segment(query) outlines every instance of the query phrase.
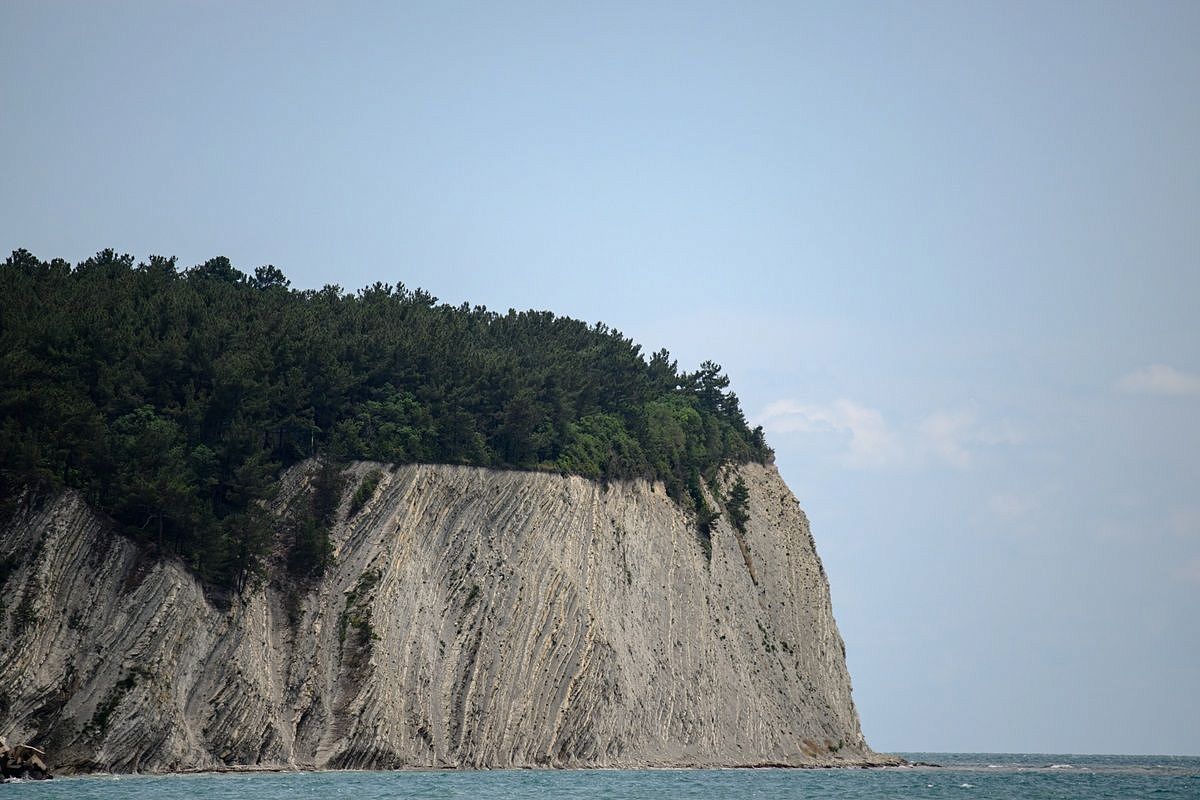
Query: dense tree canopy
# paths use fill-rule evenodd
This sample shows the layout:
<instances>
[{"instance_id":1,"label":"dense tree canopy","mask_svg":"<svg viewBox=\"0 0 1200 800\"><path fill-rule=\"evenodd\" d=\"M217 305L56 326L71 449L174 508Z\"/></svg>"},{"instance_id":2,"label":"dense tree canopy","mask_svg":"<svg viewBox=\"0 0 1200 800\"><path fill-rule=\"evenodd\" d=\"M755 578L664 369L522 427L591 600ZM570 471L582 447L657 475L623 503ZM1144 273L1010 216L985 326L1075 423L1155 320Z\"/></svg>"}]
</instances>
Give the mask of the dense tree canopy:
<instances>
[{"instance_id":1,"label":"dense tree canopy","mask_svg":"<svg viewBox=\"0 0 1200 800\"><path fill-rule=\"evenodd\" d=\"M496 313L481 307L441 305L425 291L378 283L350 295L337 286L298 292L273 265L245 274L220 257L180 272L172 258L152 257L145 263L107 249L74 267L61 260L42 261L19 249L0 268L0 501L10 505L27 488L73 487L135 537L164 551L177 553L214 586L238 586L257 570L272 540L262 504L281 469L316 454L328 461L434 462L569 472L604 481L640 477L662 480L672 497L690 508L699 486L721 463L769 459L761 428L751 431L719 365L707 361L695 373L680 372L665 350L644 359L639 346L610 328L536 311ZM326 511L316 510L301 531L307 537ZM303 545L319 557L320 541Z\"/></svg>"}]
</instances>

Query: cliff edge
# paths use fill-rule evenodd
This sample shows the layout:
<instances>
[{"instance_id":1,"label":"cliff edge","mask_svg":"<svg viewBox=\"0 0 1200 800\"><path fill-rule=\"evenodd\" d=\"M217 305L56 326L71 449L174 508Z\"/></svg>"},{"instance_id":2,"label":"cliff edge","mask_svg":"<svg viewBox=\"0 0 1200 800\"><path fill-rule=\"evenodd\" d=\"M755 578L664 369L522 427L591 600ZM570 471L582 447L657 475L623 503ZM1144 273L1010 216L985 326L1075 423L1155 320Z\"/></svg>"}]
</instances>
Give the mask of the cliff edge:
<instances>
[{"instance_id":1,"label":"cliff edge","mask_svg":"<svg viewBox=\"0 0 1200 800\"><path fill-rule=\"evenodd\" d=\"M57 771L171 771L251 766L297 768L745 766L768 764L811 766L897 763L870 750L862 735L825 577L805 515L773 467L749 464L724 472L725 488L740 473L749 491L749 519L742 534L721 518L712 530L710 561L692 523L659 486L640 481L603 485L574 476L420 464L389 468L360 509L349 515L354 486L376 465L359 462L348 469L351 479L332 531L334 561L315 585L297 586L272 568L262 583L215 605L195 577L177 562L152 558L124 538L105 535L106 522L70 491L15 516L0 537L0 735L42 747ZM284 475L277 510L306 488L313 470L303 465Z\"/></svg>"}]
</instances>

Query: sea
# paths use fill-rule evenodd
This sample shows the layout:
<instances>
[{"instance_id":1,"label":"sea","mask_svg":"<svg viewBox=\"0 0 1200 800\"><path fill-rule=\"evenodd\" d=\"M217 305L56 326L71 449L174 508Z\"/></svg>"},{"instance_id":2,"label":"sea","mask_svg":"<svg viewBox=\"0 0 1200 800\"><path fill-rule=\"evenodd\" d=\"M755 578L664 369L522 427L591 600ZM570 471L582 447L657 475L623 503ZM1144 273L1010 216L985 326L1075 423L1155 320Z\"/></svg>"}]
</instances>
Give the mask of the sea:
<instances>
[{"instance_id":1,"label":"sea","mask_svg":"<svg viewBox=\"0 0 1200 800\"><path fill-rule=\"evenodd\" d=\"M1110 756L1086 755L905 753L909 761L940 765L877 769L608 770L440 771L241 773L152 776L99 775L0 785L0 798L127 800L175 800L179 798L211 798L215 800L280 800L296 798L361 800L459 798L487 800L579 800L636 798L646 800L733 799L778 800L785 798L867 800L911 798L957 798L961 800L1134 800L1200 800L1200 758L1172 756Z\"/></svg>"}]
</instances>

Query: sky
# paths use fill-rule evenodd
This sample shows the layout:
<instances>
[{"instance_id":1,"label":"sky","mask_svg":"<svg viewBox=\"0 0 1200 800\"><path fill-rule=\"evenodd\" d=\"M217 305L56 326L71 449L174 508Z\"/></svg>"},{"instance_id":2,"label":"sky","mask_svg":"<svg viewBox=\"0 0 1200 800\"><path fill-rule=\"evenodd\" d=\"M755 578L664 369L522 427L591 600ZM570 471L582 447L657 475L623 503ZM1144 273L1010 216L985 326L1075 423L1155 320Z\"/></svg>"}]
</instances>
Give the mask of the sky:
<instances>
[{"instance_id":1,"label":"sky","mask_svg":"<svg viewBox=\"0 0 1200 800\"><path fill-rule=\"evenodd\" d=\"M753 422L764 424L781 472L808 513L828 574L866 738L877 750L1200 754L1200 4L1189 2L570 3L18 2L0 3L0 249L79 261L102 249L177 256L183 267L223 254L246 271L271 262L300 287L404 282L452 303L540 309L612 325L652 351L664 346L689 370L708 357L722 363Z\"/></svg>"}]
</instances>

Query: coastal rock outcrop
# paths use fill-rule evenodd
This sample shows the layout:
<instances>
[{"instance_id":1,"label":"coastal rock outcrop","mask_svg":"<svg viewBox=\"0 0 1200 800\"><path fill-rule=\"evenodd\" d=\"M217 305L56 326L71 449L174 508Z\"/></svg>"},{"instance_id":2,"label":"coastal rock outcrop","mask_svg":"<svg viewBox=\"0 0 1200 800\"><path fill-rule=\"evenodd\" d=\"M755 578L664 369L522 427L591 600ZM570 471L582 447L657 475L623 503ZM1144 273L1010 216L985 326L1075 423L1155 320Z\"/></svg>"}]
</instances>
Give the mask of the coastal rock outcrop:
<instances>
[{"instance_id":1,"label":"coastal rock outcrop","mask_svg":"<svg viewBox=\"0 0 1200 800\"><path fill-rule=\"evenodd\" d=\"M300 587L272 566L264 580L231 598L212 598L183 564L156 558L119 536L75 494L66 492L18 513L0 534L0 734L43 748L57 771L170 771L251 766L295 768L729 766L874 764L894 761L871 751L862 736L825 576L805 515L773 467L751 464L725 470L724 489L740 474L749 490L749 518L741 532L721 518L712 529L710 556L697 537L695 525L658 485L642 482L604 484L555 474L427 465L392 467L361 463L349 467L349 485L332 530L333 561L318 583ZM301 465L283 476L276 512L311 482L312 465ZM351 495L364 474L381 468L379 483L351 515Z\"/></svg>"},{"instance_id":2,"label":"coastal rock outcrop","mask_svg":"<svg viewBox=\"0 0 1200 800\"><path fill-rule=\"evenodd\" d=\"M45 752L37 748L21 744L10 748L4 736L0 736L0 783L16 780L47 780L53 777L49 771L45 762Z\"/></svg>"}]
</instances>

